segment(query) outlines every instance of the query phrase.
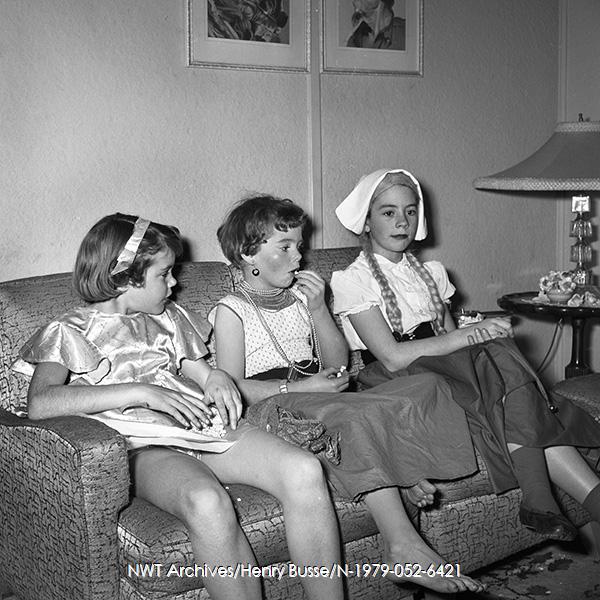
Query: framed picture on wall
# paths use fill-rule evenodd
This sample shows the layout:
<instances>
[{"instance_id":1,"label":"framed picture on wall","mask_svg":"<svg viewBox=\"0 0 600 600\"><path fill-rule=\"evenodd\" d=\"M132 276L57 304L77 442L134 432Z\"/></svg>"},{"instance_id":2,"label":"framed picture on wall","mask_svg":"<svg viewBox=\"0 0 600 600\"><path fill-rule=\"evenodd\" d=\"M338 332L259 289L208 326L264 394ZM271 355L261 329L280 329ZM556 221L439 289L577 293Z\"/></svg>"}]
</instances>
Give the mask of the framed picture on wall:
<instances>
[{"instance_id":1,"label":"framed picture on wall","mask_svg":"<svg viewBox=\"0 0 600 600\"><path fill-rule=\"evenodd\" d=\"M423 0L323 0L322 25L322 44L323 48L322 69L325 72L422 75L423 15Z\"/></svg>"},{"instance_id":2,"label":"framed picture on wall","mask_svg":"<svg viewBox=\"0 0 600 600\"><path fill-rule=\"evenodd\" d=\"M188 19L187 24L188 66L265 70L308 71L309 66L310 2L303 0L187 0Z\"/></svg>"}]
</instances>

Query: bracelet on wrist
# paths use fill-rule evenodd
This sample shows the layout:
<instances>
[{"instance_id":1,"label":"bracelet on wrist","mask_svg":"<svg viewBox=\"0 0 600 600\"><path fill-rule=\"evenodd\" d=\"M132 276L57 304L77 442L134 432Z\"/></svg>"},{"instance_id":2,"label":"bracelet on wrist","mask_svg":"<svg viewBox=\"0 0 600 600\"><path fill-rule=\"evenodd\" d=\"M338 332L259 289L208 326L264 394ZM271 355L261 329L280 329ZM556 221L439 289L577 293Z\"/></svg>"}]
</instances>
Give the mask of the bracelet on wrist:
<instances>
[{"instance_id":1,"label":"bracelet on wrist","mask_svg":"<svg viewBox=\"0 0 600 600\"><path fill-rule=\"evenodd\" d=\"M288 389L288 384L287 380L281 380L279 386L279 393L282 394L287 394L289 390Z\"/></svg>"}]
</instances>

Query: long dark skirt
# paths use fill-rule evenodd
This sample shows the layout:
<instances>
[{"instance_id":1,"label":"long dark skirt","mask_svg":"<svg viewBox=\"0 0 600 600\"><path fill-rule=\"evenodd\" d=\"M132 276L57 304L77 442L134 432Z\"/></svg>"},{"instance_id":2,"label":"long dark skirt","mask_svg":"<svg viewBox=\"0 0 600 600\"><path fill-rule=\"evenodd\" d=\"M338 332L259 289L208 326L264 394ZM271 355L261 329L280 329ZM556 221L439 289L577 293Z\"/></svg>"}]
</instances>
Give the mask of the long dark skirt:
<instances>
[{"instance_id":1,"label":"long dark skirt","mask_svg":"<svg viewBox=\"0 0 600 600\"><path fill-rule=\"evenodd\" d=\"M472 474L477 469L474 452L464 411L452 400L451 389L444 379L431 374L418 374L398 379L392 379L365 393L291 393L277 395L277 403L286 408L303 413L306 417L321 420L329 431L340 433L341 460L339 466L323 459L322 464L333 487L340 496L355 499L367 492L391 486L410 487L425 478L450 480Z\"/></svg>"},{"instance_id":2,"label":"long dark skirt","mask_svg":"<svg viewBox=\"0 0 600 600\"><path fill-rule=\"evenodd\" d=\"M501 338L464 348L444 356L420 357L406 369L391 373L378 364L369 365L360 380L366 385L376 385L387 380L399 379L419 373L442 376L451 388L454 401L462 407L467 415L471 437L486 462L495 491L499 493L517 486L506 442L530 447L573 446L583 448L596 448L600 446L600 425L586 412L562 396L549 399L535 374L511 339Z\"/></svg>"}]
</instances>

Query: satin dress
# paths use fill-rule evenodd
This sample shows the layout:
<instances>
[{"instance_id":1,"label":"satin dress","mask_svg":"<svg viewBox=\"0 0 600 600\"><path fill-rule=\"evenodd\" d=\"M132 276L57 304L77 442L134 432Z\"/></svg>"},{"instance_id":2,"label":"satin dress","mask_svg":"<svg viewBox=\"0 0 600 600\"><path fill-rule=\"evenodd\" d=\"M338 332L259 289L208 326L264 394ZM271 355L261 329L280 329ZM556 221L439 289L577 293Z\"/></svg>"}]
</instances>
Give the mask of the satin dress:
<instances>
[{"instance_id":1,"label":"satin dress","mask_svg":"<svg viewBox=\"0 0 600 600\"><path fill-rule=\"evenodd\" d=\"M36 364L44 362L59 363L70 371L67 385L105 385L131 383L151 384L188 394L199 399L204 397L199 384L181 374L180 367L183 360L198 360L209 354L205 344L210 332L210 325L204 319L172 302L168 302L160 315L104 313L87 306L73 309L36 332L20 350L20 358L12 369L31 377ZM239 430L217 433L218 427L203 431L184 428L169 415L141 406L133 406L122 411L114 409L84 416L98 419L124 434L131 449L154 445L170 445L202 451L223 452L242 434Z\"/></svg>"}]
</instances>

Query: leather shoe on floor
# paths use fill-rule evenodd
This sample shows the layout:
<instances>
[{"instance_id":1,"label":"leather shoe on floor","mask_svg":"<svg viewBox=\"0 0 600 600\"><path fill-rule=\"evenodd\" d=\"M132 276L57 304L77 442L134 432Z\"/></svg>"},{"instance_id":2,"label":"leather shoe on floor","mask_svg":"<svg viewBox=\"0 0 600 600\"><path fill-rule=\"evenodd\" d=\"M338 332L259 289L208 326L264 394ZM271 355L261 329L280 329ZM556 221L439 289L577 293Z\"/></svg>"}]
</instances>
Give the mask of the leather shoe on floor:
<instances>
[{"instance_id":1,"label":"leather shoe on floor","mask_svg":"<svg viewBox=\"0 0 600 600\"><path fill-rule=\"evenodd\" d=\"M519 513L521 523L526 527L533 530L546 538L563 541L571 541L575 539L577 535L577 530L569 520L564 515L548 512L541 512L529 509L521 506Z\"/></svg>"}]
</instances>

